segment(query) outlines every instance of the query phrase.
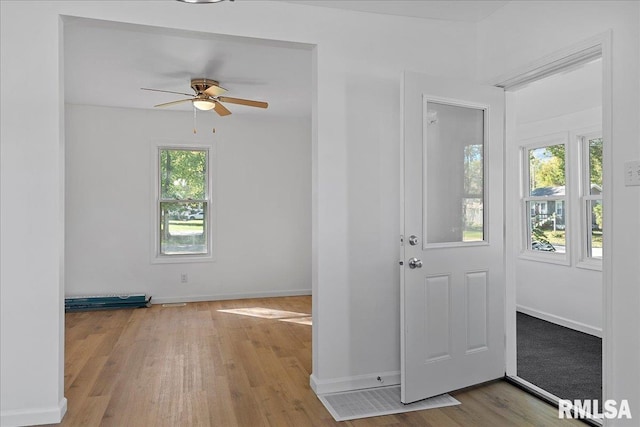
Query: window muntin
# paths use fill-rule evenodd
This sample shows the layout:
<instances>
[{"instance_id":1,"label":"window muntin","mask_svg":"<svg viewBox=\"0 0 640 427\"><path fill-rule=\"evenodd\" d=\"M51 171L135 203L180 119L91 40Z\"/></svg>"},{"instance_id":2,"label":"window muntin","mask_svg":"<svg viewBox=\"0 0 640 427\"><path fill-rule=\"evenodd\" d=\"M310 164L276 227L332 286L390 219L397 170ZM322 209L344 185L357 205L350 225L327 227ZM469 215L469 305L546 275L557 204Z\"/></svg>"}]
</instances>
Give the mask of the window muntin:
<instances>
[{"instance_id":1,"label":"window muntin","mask_svg":"<svg viewBox=\"0 0 640 427\"><path fill-rule=\"evenodd\" d=\"M157 207L159 218L157 231L158 235L158 256L163 257L193 255L200 256L210 254L209 223L209 153L208 149L160 147L158 153L158 167L159 175Z\"/></svg>"},{"instance_id":2,"label":"window muntin","mask_svg":"<svg viewBox=\"0 0 640 427\"><path fill-rule=\"evenodd\" d=\"M525 172L525 195L523 199L526 229L525 251L542 252L557 254L565 254L567 250L567 218L566 187L566 147L564 143L524 148Z\"/></svg>"},{"instance_id":3,"label":"window muntin","mask_svg":"<svg viewBox=\"0 0 640 427\"><path fill-rule=\"evenodd\" d=\"M582 160L583 168L582 201L584 216L583 220L585 225L581 231L584 240L583 251L584 257L588 260L602 260L602 241L603 237L602 222L603 217L602 202L603 181L602 164L603 140L600 134L593 134L582 137L582 150L583 156Z\"/></svg>"}]
</instances>

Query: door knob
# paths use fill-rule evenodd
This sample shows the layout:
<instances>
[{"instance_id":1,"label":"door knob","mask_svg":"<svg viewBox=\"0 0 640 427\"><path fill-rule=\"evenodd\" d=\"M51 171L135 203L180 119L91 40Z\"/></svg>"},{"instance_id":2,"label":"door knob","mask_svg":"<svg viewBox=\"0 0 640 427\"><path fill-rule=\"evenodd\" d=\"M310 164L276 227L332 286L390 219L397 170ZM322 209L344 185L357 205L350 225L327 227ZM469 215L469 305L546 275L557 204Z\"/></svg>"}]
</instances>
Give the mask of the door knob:
<instances>
[{"instance_id":1,"label":"door knob","mask_svg":"<svg viewBox=\"0 0 640 427\"><path fill-rule=\"evenodd\" d=\"M421 260L414 257L415 258L411 258L408 262L410 268L413 269L418 268L422 268L422 262Z\"/></svg>"}]
</instances>

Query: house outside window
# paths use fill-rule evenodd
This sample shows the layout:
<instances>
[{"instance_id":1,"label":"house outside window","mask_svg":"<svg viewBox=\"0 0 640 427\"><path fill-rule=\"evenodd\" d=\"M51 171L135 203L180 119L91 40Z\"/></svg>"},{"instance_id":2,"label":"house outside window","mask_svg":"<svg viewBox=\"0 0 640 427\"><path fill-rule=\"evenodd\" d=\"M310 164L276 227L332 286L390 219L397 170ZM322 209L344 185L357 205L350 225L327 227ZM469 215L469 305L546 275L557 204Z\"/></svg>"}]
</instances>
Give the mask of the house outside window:
<instances>
[{"instance_id":1,"label":"house outside window","mask_svg":"<svg viewBox=\"0 0 640 427\"><path fill-rule=\"evenodd\" d=\"M546 253L546 256L564 257L568 251L567 222L566 166L565 161L566 145L563 141L559 143L523 147L524 171L523 210L526 214L525 245L524 252L533 253Z\"/></svg>"},{"instance_id":2,"label":"house outside window","mask_svg":"<svg viewBox=\"0 0 640 427\"><path fill-rule=\"evenodd\" d=\"M210 259L212 255L211 208L211 172L209 147L158 147L156 155L156 196L154 229L156 262L168 262Z\"/></svg>"}]
</instances>

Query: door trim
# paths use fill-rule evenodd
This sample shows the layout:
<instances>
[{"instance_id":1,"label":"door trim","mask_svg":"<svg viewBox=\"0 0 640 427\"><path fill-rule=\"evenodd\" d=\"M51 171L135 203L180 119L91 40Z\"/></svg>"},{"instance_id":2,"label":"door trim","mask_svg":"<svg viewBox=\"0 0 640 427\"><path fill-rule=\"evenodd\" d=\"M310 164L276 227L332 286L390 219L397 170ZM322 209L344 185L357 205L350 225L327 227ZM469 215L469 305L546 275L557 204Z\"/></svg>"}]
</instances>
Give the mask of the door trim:
<instances>
[{"instance_id":1,"label":"door trim","mask_svg":"<svg viewBox=\"0 0 640 427\"><path fill-rule=\"evenodd\" d=\"M603 150L603 179L604 183L603 208L611 210L613 193L612 134L612 31L610 30L534 61L523 67L495 79L492 84L505 89L505 142L514 138L513 96L512 91L527 84L556 73L572 70L599 57L602 57L602 130L603 138L608 141ZM612 363L612 305L613 297L611 259L610 250L613 224L610 215L603 218L603 227L607 232L607 245L603 248L602 291L603 325L602 329L603 349L603 401L609 398L614 371ZM505 299L506 319L506 350L507 376L516 376L516 336L515 323L516 301L514 265L505 259L506 291ZM514 249L513 244L505 246L505 257L507 252ZM604 426L608 425L608 420L604 420Z\"/></svg>"}]
</instances>

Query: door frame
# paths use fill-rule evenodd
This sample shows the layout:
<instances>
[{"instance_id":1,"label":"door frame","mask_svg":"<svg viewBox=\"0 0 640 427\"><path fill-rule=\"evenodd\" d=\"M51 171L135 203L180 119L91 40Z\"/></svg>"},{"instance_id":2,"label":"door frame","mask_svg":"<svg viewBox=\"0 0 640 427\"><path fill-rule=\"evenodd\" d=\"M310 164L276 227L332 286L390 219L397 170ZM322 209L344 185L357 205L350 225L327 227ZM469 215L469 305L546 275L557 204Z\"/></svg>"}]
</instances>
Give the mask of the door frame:
<instances>
[{"instance_id":1,"label":"door frame","mask_svg":"<svg viewBox=\"0 0 640 427\"><path fill-rule=\"evenodd\" d=\"M602 131L603 139L608 142L603 149L603 209L610 211L613 189L612 142L612 32L609 30L528 64L523 67L495 79L491 84L505 89L505 144L515 138L514 90L527 84L551 75L578 67L598 57L602 57ZM506 377L515 377L516 381L526 383L517 378L516 331L516 274L514 262L507 254L513 251L519 251L519 239L508 235L509 231L517 233L513 218L505 214L505 220L510 222L510 226L506 227L505 240L505 266L506 288L505 302L506 352ZM603 246L602 285L602 310L603 401L609 399L613 375L612 356L612 303L613 297L610 243ZM608 231L605 238L610 242L612 226L611 215L603 217L603 228ZM504 174L508 167L518 167L510 164L506 160ZM607 425L606 418L603 425Z\"/></svg>"}]
</instances>

